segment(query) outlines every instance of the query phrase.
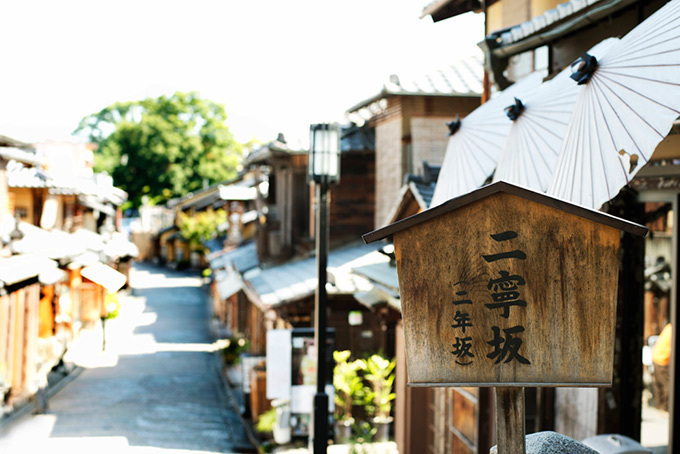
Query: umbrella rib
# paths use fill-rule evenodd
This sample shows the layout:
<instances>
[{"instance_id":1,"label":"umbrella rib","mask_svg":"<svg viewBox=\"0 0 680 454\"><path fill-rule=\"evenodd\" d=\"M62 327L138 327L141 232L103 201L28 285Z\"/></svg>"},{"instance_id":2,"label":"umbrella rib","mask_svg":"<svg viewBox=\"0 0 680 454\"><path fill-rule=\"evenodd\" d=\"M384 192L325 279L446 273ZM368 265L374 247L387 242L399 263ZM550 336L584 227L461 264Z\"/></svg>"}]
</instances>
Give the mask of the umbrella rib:
<instances>
[{"instance_id":1,"label":"umbrella rib","mask_svg":"<svg viewBox=\"0 0 680 454\"><path fill-rule=\"evenodd\" d=\"M454 171L453 171L455 180L451 182L456 193L448 194L447 199L453 197L460 195L460 193L466 192L465 187L462 191L460 186L467 186L468 181L464 178L460 178L459 169L468 168L472 165L471 158L472 160L472 153L468 151L467 146L468 145L467 140L463 140L458 145L460 149L458 153L456 153L455 161L457 161L457 166L454 161Z\"/></svg>"},{"instance_id":2,"label":"umbrella rib","mask_svg":"<svg viewBox=\"0 0 680 454\"><path fill-rule=\"evenodd\" d=\"M558 139L561 139L561 137L551 129L545 126L539 122L535 120L529 116L526 116L526 121L530 122L543 130L547 133L552 135L553 136ZM560 122L558 123L562 124L566 123Z\"/></svg>"},{"instance_id":3,"label":"umbrella rib","mask_svg":"<svg viewBox=\"0 0 680 454\"><path fill-rule=\"evenodd\" d=\"M566 110L568 109L556 110L546 110L538 108L534 108L530 110L532 114L536 114L540 113L541 115L550 114L562 114L569 115L573 111L572 109ZM556 121L563 124L565 124L568 122L553 120L551 121Z\"/></svg>"},{"instance_id":4,"label":"umbrella rib","mask_svg":"<svg viewBox=\"0 0 680 454\"><path fill-rule=\"evenodd\" d=\"M670 111L680 115L680 111L661 103L641 93L635 91L615 80L608 77L604 79L606 79L637 95L646 99L656 104L661 107L663 107ZM634 109L610 87L605 84L603 84L606 88L638 117L654 131L658 134L661 139L665 138L665 135L661 133L655 128L650 124L649 124L645 118L638 114L636 110ZM647 159L645 156L645 160Z\"/></svg>"},{"instance_id":5,"label":"umbrella rib","mask_svg":"<svg viewBox=\"0 0 680 454\"><path fill-rule=\"evenodd\" d=\"M487 153L485 149L478 144L476 140L469 140L474 138L466 137L464 138L465 144L464 142L465 147L461 146L461 153L458 153L458 158L462 161L460 162L466 161L469 163L468 166L471 166L473 162L480 171L484 173L484 169L482 165L475 157L476 153L474 149L481 150L483 155L487 157L490 160L494 161L494 159Z\"/></svg>"},{"instance_id":6,"label":"umbrella rib","mask_svg":"<svg viewBox=\"0 0 680 454\"><path fill-rule=\"evenodd\" d=\"M660 45L678 39L680 35L670 37L657 42L649 42L658 37L665 37L668 32L680 28L680 26L676 26L668 30L663 29L651 37L643 37L644 42L640 41L637 45L627 47L626 53L613 58L608 64L622 62L637 59L643 57L635 57L636 53L649 50L651 47ZM649 54L644 54L644 57L658 55L670 52L677 51L677 49L670 50Z\"/></svg>"},{"instance_id":7,"label":"umbrella rib","mask_svg":"<svg viewBox=\"0 0 680 454\"><path fill-rule=\"evenodd\" d=\"M468 131L468 136L472 139L472 143L478 148L482 151L482 153L492 160L496 160L493 156L489 154L485 148L483 148L477 144L477 141L481 141L494 148L497 148L497 145L484 137L484 134L475 134L471 131Z\"/></svg>"},{"instance_id":8,"label":"umbrella rib","mask_svg":"<svg viewBox=\"0 0 680 454\"><path fill-rule=\"evenodd\" d=\"M664 15L656 16L656 13L645 20L637 29L633 29L624 39L626 41L632 41L639 44L632 49L644 46L652 39L669 31L665 28L677 21L677 13L674 14L672 9L670 13L666 12ZM677 27L673 27L669 30L672 30ZM676 4L675 10L678 9Z\"/></svg>"},{"instance_id":9,"label":"umbrella rib","mask_svg":"<svg viewBox=\"0 0 680 454\"><path fill-rule=\"evenodd\" d=\"M601 97L603 97L607 104L611 109L619 120L620 123L623 124L619 115L606 97L602 88L604 88L599 85L602 85L607 88L611 91L611 88L607 87L605 84L595 83L593 88L599 91ZM614 149L616 149L616 142L614 142L614 136L609 126L609 122L600 102L600 97L592 97L597 99L598 104L600 107L600 111L604 120L605 125L607 125L607 131L609 132L609 136ZM628 128L624 128L627 134L631 141L635 146L638 150L646 162L647 159L642 151L628 131ZM626 185L630 182L628 179L628 175L620 159L617 159L621 168L626 179ZM607 173L603 171L607 185L607 196L612 196L609 192L609 182L607 178ZM602 160L602 169L605 170L604 162ZM599 153L602 155L602 152ZM611 200L611 197L608 198Z\"/></svg>"},{"instance_id":10,"label":"umbrella rib","mask_svg":"<svg viewBox=\"0 0 680 454\"><path fill-rule=\"evenodd\" d=\"M526 128L520 128L520 132L518 140L520 146L518 147L519 155L517 158L517 161L521 161L523 165L518 165L517 170L516 181L521 184L527 185L528 181L528 169L527 167L529 163L533 164L532 160L526 155L527 152L530 148L529 140L530 138L527 133Z\"/></svg>"},{"instance_id":11,"label":"umbrella rib","mask_svg":"<svg viewBox=\"0 0 680 454\"><path fill-rule=\"evenodd\" d=\"M528 108L532 107L534 98L544 106L560 105L564 105L564 99L572 98L577 90L573 90L573 81L570 80L568 85L566 84L560 84L563 86L553 86L548 95L545 95L540 91L536 92L535 97L529 98L526 104ZM550 97L546 100L546 96Z\"/></svg>"},{"instance_id":12,"label":"umbrella rib","mask_svg":"<svg viewBox=\"0 0 680 454\"><path fill-rule=\"evenodd\" d=\"M584 134L583 137L584 142L589 142L583 148L588 150L588 161L584 155L581 163L582 167L581 175L586 175L583 171L583 166L588 162L590 178L588 181L589 185L590 198L589 205L593 205L593 186L595 181L593 173L594 167L592 160L592 148L589 143L590 134ZM589 99L590 103L588 113L589 113L587 121L585 124L592 126L595 119L595 97ZM580 200L583 200L583 182L582 180L581 191L581 196ZM598 143L599 141L599 134L597 134Z\"/></svg>"},{"instance_id":13,"label":"umbrella rib","mask_svg":"<svg viewBox=\"0 0 680 454\"><path fill-rule=\"evenodd\" d=\"M616 148L616 146L612 132L601 102L600 97L592 96L593 109L595 109L594 105L597 101L597 106L606 126L607 131L613 148ZM600 163L602 167L602 172L605 182L605 184L608 200L611 200L611 194L609 190L609 182L606 170L604 159L602 152L602 142L599 133L597 135ZM601 88L598 83L594 83L593 89L599 91L602 96L604 96ZM591 168L591 178L593 178L592 171L592 165ZM605 99L611 108L611 104ZM623 169L625 176L625 169ZM626 174L626 180L628 180Z\"/></svg>"},{"instance_id":14,"label":"umbrella rib","mask_svg":"<svg viewBox=\"0 0 680 454\"><path fill-rule=\"evenodd\" d=\"M494 181L500 181L502 180L514 183L518 182L514 175L516 167L515 163L520 160L521 146L521 128L518 129L517 123L512 125L512 126L505 143L498 162L494 176Z\"/></svg>"},{"instance_id":15,"label":"umbrella rib","mask_svg":"<svg viewBox=\"0 0 680 454\"><path fill-rule=\"evenodd\" d=\"M574 178L568 179L568 173L570 169L575 169L577 158L577 151L580 147L572 145L581 139L582 135L582 118L580 114L582 107L577 104L576 109L572 116L567 132L574 131L574 134L567 134L560 150L559 162L551 186L552 194L559 195L569 200L573 200L573 194ZM581 93L581 98L585 93Z\"/></svg>"},{"instance_id":16,"label":"umbrella rib","mask_svg":"<svg viewBox=\"0 0 680 454\"><path fill-rule=\"evenodd\" d=\"M602 75L598 75L603 79L605 79L645 99L678 115L680 115L680 111L675 109L639 92L633 90L613 78ZM624 104L650 128L659 136L661 140L665 138L665 134L663 134L654 127L643 117L625 101L618 94L605 84L602 85L607 86L608 90ZM653 82L665 83L656 80L632 76L628 76L642 80L647 80ZM642 152L642 156L647 162L647 158ZM674 86L679 84L670 84Z\"/></svg>"},{"instance_id":17,"label":"umbrella rib","mask_svg":"<svg viewBox=\"0 0 680 454\"><path fill-rule=\"evenodd\" d=\"M595 74L599 77L609 80L614 83L634 93L638 94L647 98L654 102L675 112L680 113L676 110L664 105L659 103L651 98L634 91L611 76L612 75L616 75L621 77L625 77L638 80L656 83L665 85L669 85L675 87L680 86L680 83L676 83L645 77L626 74L610 71L602 71ZM668 65L671 66L679 66L677 65ZM611 75L607 75L610 73Z\"/></svg>"},{"instance_id":18,"label":"umbrella rib","mask_svg":"<svg viewBox=\"0 0 680 454\"><path fill-rule=\"evenodd\" d=\"M647 57L657 57L661 55L678 52L678 48L676 47L671 49L661 51L653 53L642 53L642 55L637 55L634 53L630 52L618 59L616 58L609 60L603 65L603 69L622 67L620 65L629 62L634 62ZM678 66L671 64L666 65L662 64L655 64L653 65L649 65L631 66L634 67L661 66ZM677 40L680 36L680 35L672 38L666 41ZM658 45L663 43L655 43L651 45ZM644 51L648 48L644 48L640 51Z\"/></svg>"},{"instance_id":19,"label":"umbrella rib","mask_svg":"<svg viewBox=\"0 0 680 454\"><path fill-rule=\"evenodd\" d=\"M568 192L570 200L574 200L576 179L575 176L576 172L576 168L579 163L579 154L578 150L584 150L584 145L583 141L586 134L583 134L584 124L583 118L579 118L576 139L576 150L571 154L569 162L567 169L571 171L571 178L568 180L570 183L569 191ZM573 165L570 163L573 162Z\"/></svg>"},{"instance_id":20,"label":"umbrella rib","mask_svg":"<svg viewBox=\"0 0 680 454\"><path fill-rule=\"evenodd\" d=\"M622 74L615 71L610 71L613 69L625 69L648 68L657 68L672 67L676 67L680 66L679 64L675 63L670 63L666 64L660 63L656 63L652 64L626 65L625 66L611 65L604 66L596 71L599 73L610 73L619 74L623 76L634 77L645 79L640 76L635 76L627 74ZM666 52L666 53L679 51L677 49L672 51ZM674 85L680 85L678 84L668 83Z\"/></svg>"},{"instance_id":21,"label":"umbrella rib","mask_svg":"<svg viewBox=\"0 0 680 454\"><path fill-rule=\"evenodd\" d=\"M488 156L486 157L493 158L486 151L486 149L485 149L480 146L479 146L477 142L481 142L488 145L495 147L497 145L487 139L482 135L470 134L466 135L466 139L471 140L472 143L478 148L483 151L483 153Z\"/></svg>"},{"instance_id":22,"label":"umbrella rib","mask_svg":"<svg viewBox=\"0 0 680 454\"><path fill-rule=\"evenodd\" d=\"M525 131L528 139L528 142L530 142L534 145L534 149L539 151L538 155L544 163L546 168L550 168L550 167L543 154L544 153L540 153L541 148L533 136L533 135L529 134L528 130ZM534 170L534 174L538 177L539 173L532 155L526 157L531 163ZM550 147L547 147L554 153L556 152ZM540 177L539 180L540 182Z\"/></svg>"}]
</instances>

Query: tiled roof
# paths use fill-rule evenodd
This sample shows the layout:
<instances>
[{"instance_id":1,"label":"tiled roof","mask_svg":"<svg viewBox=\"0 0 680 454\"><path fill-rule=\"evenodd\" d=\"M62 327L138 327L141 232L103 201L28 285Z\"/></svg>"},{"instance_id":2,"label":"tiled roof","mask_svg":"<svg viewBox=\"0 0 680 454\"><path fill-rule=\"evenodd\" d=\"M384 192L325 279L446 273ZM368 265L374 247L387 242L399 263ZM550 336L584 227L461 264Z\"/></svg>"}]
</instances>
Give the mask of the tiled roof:
<instances>
[{"instance_id":1,"label":"tiled roof","mask_svg":"<svg viewBox=\"0 0 680 454\"><path fill-rule=\"evenodd\" d=\"M355 273L363 276L376 283L377 283L394 292L396 298L399 296L398 292L399 288L397 271L396 266L391 265L388 257L378 251L375 251L371 253L375 258L374 263L366 265L355 267L351 270Z\"/></svg>"},{"instance_id":2,"label":"tiled roof","mask_svg":"<svg viewBox=\"0 0 680 454\"><path fill-rule=\"evenodd\" d=\"M15 147L10 147L0 146L0 157L6 160L14 160L25 163L29 164L36 165L42 164L43 158L36 154L35 150Z\"/></svg>"},{"instance_id":3,"label":"tiled roof","mask_svg":"<svg viewBox=\"0 0 680 454\"><path fill-rule=\"evenodd\" d=\"M114 187L112 178L105 173L95 174L88 178L84 177L71 177L63 175L53 177L40 167L27 167L15 160L10 160L7 165L7 183L9 187L18 188L49 188L49 192L53 194L72 195L83 195L96 196L99 203L112 203L118 206L127 200L127 193L119 188Z\"/></svg>"},{"instance_id":4,"label":"tiled roof","mask_svg":"<svg viewBox=\"0 0 680 454\"><path fill-rule=\"evenodd\" d=\"M245 157L243 165L246 167L252 165L267 163L266 162L273 157L300 154L306 154L307 150L293 149L289 147L282 134L279 134L277 139L263 145L258 148L253 150Z\"/></svg>"},{"instance_id":5,"label":"tiled roof","mask_svg":"<svg viewBox=\"0 0 680 454\"><path fill-rule=\"evenodd\" d=\"M43 271L48 270L57 266L56 262L38 254L28 254L26 255L17 255L7 258L0 259L0 283L5 286L15 284L37 276Z\"/></svg>"},{"instance_id":6,"label":"tiled roof","mask_svg":"<svg viewBox=\"0 0 680 454\"><path fill-rule=\"evenodd\" d=\"M230 268L226 269L220 269L215 273L214 277L217 289L221 299L224 300L235 294L243 288L243 280L239 272Z\"/></svg>"},{"instance_id":7,"label":"tiled roof","mask_svg":"<svg viewBox=\"0 0 680 454\"><path fill-rule=\"evenodd\" d=\"M263 305L269 307L274 307L297 301L314 294L317 285L316 264L315 256L306 259L294 261L267 269L255 268L244 274L244 279L249 282ZM363 259L371 252L383 245L377 244L367 248L363 245L347 247L330 252L328 258L328 265L329 281L334 283L328 285L329 294L337 293L350 294L360 291L368 291L372 286L364 279L351 273L351 268L368 264Z\"/></svg>"},{"instance_id":8,"label":"tiled roof","mask_svg":"<svg viewBox=\"0 0 680 454\"><path fill-rule=\"evenodd\" d=\"M223 249L224 245L225 237L223 236L218 236L217 238L213 238L202 242L203 246L208 249L208 254L207 252L206 258L210 261L209 257L214 258L224 253Z\"/></svg>"},{"instance_id":9,"label":"tiled roof","mask_svg":"<svg viewBox=\"0 0 680 454\"><path fill-rule=\"evenodd\" d=\"M125 257L137 257L139 248L123 234L119 232L103 235L83 229L70 233L55 229L49 231L22 221L17 225L22 237L11 242L11 250L16 254L38 254L56 260L67 261L77 261L81 262L84 256L93 257L93 261L105 261L114 260ZM14 227L6 226L5 229Z\"/></svg>"},{"instance_id":10,"label":"tiled roof","mask_svg":"<svg viewBox=\"0 0 680 454\"><path fill-rule=\"evenodd\" d=\"M49 231L25 222L20 222L18 228L23 237L12 242L12 252L20 254L40 254L55 260L60 260L70 258L87 252L87 246L79 241L74 237L67 233L56 229Z\"/></svg>"},{"instance_id":11,"label":"tiled roof","mask_svg":"<svg viewBox=\"0 0 680 454\"><path fill-rule=\"evenodd\" d=\"M219 191L219 196L222 200L231 201L242 201L255 200L257 197L257 188L254 186L250 186L238 185L234 184L232 185L228 185L220 186ZM251 183L252 184L256 183L253 180Z\"/></svg>"},{"instance_id":12,"label":"tiled roof","mask_svg":"<svg viewBox=\"0 0 680 454\"><path fill-rule=\"evenodd\" d=\"M26 167L17 161L11 160L7 165L7 183L9 187L18 188L43 188L48 187L48 177L44 170L36 167Z\"/></svg>"},{"instance_id":13,"label":"tiled roof","mask_svg":"<svg viewBox=\"0 0 680 454\"><path fill-rule=\"evenodd\" d=\"M257 266L258 264L258 259L255 241L248 244L240 246L232 250L225 252L221 251L217 251L208 255L207 259L210 263L210 267L214 270L230 267L232 264L241 274Z\"/></svg>"},{"instance_id":14,"label":"tiled roof","mask_svg":"<svg viewBox=\"0 0 680 454\"><path fill-rule=\"evenodd\" d=\"M78 195L78 201L80 204L93 210L96 210L107 215L115 217L116 211L114 207L108 204L100 202L96 196L86 195Z\"/></svg>"},{"instance_id":15,"label":"tiled roof","mask_svg":"<svg viewBox=\"0 0 680 454\"><path fill-rule=\"evenodd\" d=\"M375 150L375 130L373 127L361 126L351 123L352 124L342 126L341 143L341 152Z\"/></svg>"},{"instance_id":16,"label":"tiled roof","mask_svg":"<svg viewBox=\"0 0 680 454\"><path fill-rule=\"evenodd\" d=\"M378 94L359 103L349 109L349 113L355 112L383 99L394 96L411 96L415 95L426 96L479 96L483 90L483 57L481 53L477 53L433 72L421 76L415 79L403 79L397 75L391 75Z\"/></svg>"},{"instance_id":17,"label":"tiled roof","mask_svg":"<svg viewBox=\"0 0 680 454\"><path fill-rule=\"evenodd\" d=\"M585 23L590 23L597 20L604 14L605 16L613 10L624 7L633 2L632 0L570 0L557 6L530 20L504 30L500 30L491 34L488 38L494 39L500 47L505 46L519 42L536 34L538 34L562 22L568 22L576 16L585 15L591 16ZM573 31L573 29L570 25L568 28Z\"/></svg>"},{"instance_id":18,"label":"tiled roof","mask_svg":"<svg viewBox=\"0 0 680 454\"><path fill-rule=\"evenodd\" d=\"M435 187L435 183L423 184L425 183L412 182L412 188L411 186L412 191L417 193L420 196L427 208L429 208L431 204L434 191Z\"/></svg>"}]
</instances>

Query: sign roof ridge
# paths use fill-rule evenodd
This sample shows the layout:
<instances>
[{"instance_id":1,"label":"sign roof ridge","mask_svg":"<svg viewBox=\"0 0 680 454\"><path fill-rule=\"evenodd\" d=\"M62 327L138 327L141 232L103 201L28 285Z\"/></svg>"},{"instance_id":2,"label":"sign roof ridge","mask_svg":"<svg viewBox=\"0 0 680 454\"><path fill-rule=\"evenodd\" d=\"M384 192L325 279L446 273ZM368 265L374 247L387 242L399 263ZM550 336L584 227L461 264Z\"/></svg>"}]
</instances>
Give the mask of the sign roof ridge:
<instances>
[{"instance_id":1,"label":"sign roof ridge","mask_svg":"<svg viewBox=\"0 0 680 454\"><path fill-rule=\"evenodd\" d=\"M616 228L625 232L645 237L649 229L642 225L598 211L549 195L503 181L498 181L447 201L441 204L404 219L362 235L364 242L369 243L390 237L396 233L427 221L498 193L505 193L513 195L538 203L609 226Z\"/></svg>"}]
</instances>

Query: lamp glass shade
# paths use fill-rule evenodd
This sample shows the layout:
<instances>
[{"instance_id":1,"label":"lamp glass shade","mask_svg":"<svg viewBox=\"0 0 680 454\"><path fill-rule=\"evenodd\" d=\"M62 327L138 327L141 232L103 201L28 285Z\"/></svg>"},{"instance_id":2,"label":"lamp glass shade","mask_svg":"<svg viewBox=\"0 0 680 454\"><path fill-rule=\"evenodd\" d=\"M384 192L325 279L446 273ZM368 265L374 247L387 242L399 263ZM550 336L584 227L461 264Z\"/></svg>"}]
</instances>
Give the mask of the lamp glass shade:
<instances>
[{"instance_id":1,"label":"lamp glass shade","mask_svg":"<svg viewBox=\"0 0 680 454\"><path fill-rule=\"evenodd\" d=\"M339 170L340 152L340 128L338 124L315 124L310 127L310 148L308 160L308 177L310 181L331 183L335 183L339 181L340 174Z\"/></svg>"}]
</instances>

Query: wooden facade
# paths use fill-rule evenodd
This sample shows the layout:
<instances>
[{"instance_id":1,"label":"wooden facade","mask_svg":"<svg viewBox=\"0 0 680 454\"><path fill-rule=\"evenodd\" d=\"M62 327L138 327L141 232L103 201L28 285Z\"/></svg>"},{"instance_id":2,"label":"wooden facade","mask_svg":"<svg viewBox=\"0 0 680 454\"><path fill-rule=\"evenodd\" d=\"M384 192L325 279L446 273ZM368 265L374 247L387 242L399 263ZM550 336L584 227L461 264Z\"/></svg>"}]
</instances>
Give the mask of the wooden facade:
<instances>
[{"instance_id":1,"label":"wooden facade","mask_svg":"<svg viewBox=\"0 0 680 454\"><path fill-rule=\"evenodd\" d=\"M421 163L425 161L438 166L443 160L448 140L446 122L454 120L457 115L463 117L479 106L480 98L475 95L450 97L442 96L413 95L411 96L393 96L386 99L386 107L368 122L375 127L376 143L375 159L376 171L376 202L374 218L375 227L379 227L388 223L390 212L397 201L398 195L407 174L416 174L422 172Z\"/></svg>"},{"instance_id":2,"label":"wooden facade","mask_svg":"<svg viewBox=\"0 0 680 454\"><path fill-rule=\"evenodd\" d=\"M69 184L64 187L52 185L58 180L56 172L49 175L55 179L43 179L17 166L11 169L17 173L6 174L4 162L0 171L0 217L12 216L20 222L12 233L11 240L18 242L13 245L5 243L1 263L4 272L1 282L3 296L0 296L0 397L8 405L0 411L9 410L18 402L32 398L39 389L47 386L47 374L56 366L78 335L83 324L99 321L104 307L103 288L92 282L83 282L77 262L72 258L85 250L76 247L59 257L60 264L42 256L48 252L41 249L45 242L60 241L71 232L87 224L95 231L105 220L104 210L115 221L117 213L109 204L122 203L125 193L112 187L112 181L93 177L83 159L71 159L70 151L66 150L68 159L52 154L51 145L44 145L44 156L54 164L45 166L45 170L52 171L57 168L73 170L73 174L61 174ZM10 144L28 151L19 161L30 166L42 166L46 163L30 152L33 146ZM92 177L86 182L104 186L100 194L110 190L107 196L93 196L82 182ZM91 154L86 146L68 144L66 148L81 156ZM38 402L37 411L44 410L43 402ZM92 216L94 210L101 211L98 217ZM22 250L24 255L10 253ZM60 231L51 237L51 230ZM84 199L86 195L98 200ZM1 137L0 146L5 145Z\"/></svg>"},{"instance_id":3,"label":"wooden facade","mask_svg":"<svg viewBox=\"0 0 680 454\"><path fill-rule=\"evenodd\" d=\"M27 397L35 391L38 355L38 343L40 324L40 285L33 279L15 287L9 294L0 297L0 390L11 405L14 400Z\"/></svg>"},{"instance_id":4,"label":"wooden facade","mask_svg":"<svg viewBox=\"0 0 680 454\"><path fill-rule=\"evenodd\" d=\"M341 157L340 183L330 187L330 198L329 217L330 237L331 245L354 240L364 233L374 229L373 216L375 208L375 153L370 150L344 152ZM310 215L310 219L314 220L313 211Z\"/></svg>"},{"instance_id":5,"label":"wooden facade","mask_svg":"<svg viewBox=\"0 0 680 454\"><path fill-rule=\"evenodd\" d=\"M307 151L289 149L285 142L274 141L251 153L246 159L245 166L251 168L255 177L255 186L260 189L261 183L267 182L268 192L264 193L258 189L255 204L258 214L257 230L256 234L258 257L261 262L286 260L301 250L305 251L311 249L309 215L310 188L307 183Z\"/></svg>"}]
</instances>

